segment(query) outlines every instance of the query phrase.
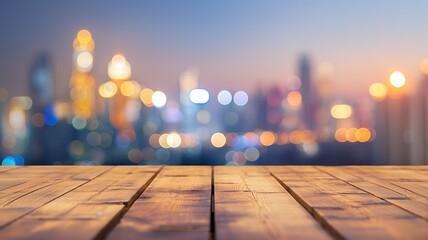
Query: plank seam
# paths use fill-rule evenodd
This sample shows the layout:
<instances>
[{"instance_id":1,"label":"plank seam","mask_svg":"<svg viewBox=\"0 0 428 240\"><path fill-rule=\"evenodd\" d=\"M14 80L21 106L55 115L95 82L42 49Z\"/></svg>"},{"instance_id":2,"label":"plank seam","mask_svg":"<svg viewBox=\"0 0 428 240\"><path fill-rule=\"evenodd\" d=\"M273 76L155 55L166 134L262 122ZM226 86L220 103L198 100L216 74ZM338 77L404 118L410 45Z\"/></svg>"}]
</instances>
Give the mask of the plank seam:
<instances>
[{"instance_id":1,"label":"plank seam","mask_svg":"<svg viewBox=\"0 0 428 240\"><path fill-rule=\"evenodd\" d=\"M51 199L45 203L45 204L35 208L23 214L17 218L12 220L9 222L1 226L0 225L0 230L10 225L16 221L30 214L36 210L53 201L82 186L93 180L98 177L104 174L114 168L110 168L103 172L98 175L92 179L89 180L83 183L56 197ZM65 181L67 180L62 180L55 183L59 183ZM80 173L77 173L71 176L77 175ZM46 187L47 187L54 184L49 184L51 185L45 186ZM44 188L39 188L41 189L45 188L43 187ZM10 204L10 203L11 202L7 203Z\"/></svg>"},{"instance_id":2,"label":"plank seam","mask_svg":"<svg viewBox=\"0 0 428 240\"><path fill-rule=\"evenodd\" d=\"M315 168L322 172L323 172L333 177L358 189L375 197L379 199L405 211L417 217L426 221L428 221L428 219L425 218L418 214L408 210L386 199L376 195L357 186L351 183L339 178L328 172L324 170L317 167L313 167ZM365 182L369 182L392 191L396 192L396 191L372 182L371 181L367 181ZM351 174L355 176L357 175ZM400 192L399 194L401 194Z\"/></svg>"},{"instance_id":3,"label":"plank seam","mask_svg":"<svg viewBox=\"0 0 428 240\"><path fill-rule=\"evenodd\" d=\"M160 167L158 171L144 184L136 192L127 203L123 203L124 206L121 211L120 211L114 216L112 218L99 232L94 238L94 240L97 240L106 239L108 236L119 223L132 206L145 191L159 174L163 168L164 167Z\"/></svg>"},{"instance_id":4,"label":"plank seam","mask_svg":"<svg viewBox=\"0 0 428 240\"><path fill-rule=\"evenodd\" d=\"M270 172L270 173L274 178L291 196L309 213L333 239L339 239L341 240L346 238L341 234L323 217L302 198L287 185L282 181L278 178L276 177L274 173Z\"/></svg>"},{"instance_id":5,"label":"plank seam","mask_svg":"<svg viewBox=\"0 0 428 240\"><path fill-rule=\"evenodd\" d=\"M214 172L214 168L215 167L211 166L211 204L210 223L210 240L212 240L216 239L216 235L215 216L215 195Z\"/></svg>"}]
</instances>

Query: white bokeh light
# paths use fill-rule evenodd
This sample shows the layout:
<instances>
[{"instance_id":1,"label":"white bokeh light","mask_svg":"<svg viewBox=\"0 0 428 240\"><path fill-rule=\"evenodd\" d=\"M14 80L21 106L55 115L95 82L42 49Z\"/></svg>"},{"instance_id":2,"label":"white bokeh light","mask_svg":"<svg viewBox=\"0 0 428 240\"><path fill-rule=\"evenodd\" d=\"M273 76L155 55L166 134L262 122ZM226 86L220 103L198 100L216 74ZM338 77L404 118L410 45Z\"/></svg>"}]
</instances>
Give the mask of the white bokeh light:
<instances>
[{"instance_id":1,"label":"white bokeh light","mask_svg":"<svg viewBox=\"0 0 428 240\"><path fill-rule=\"evenodd\" d=\"M152 102L155 107L160 108L164 106L165 106L166 102L167 102L167 98L165 94L163 92L159 91L155 91L152 96Z\"/></svg>"},{"instance_id":2,"label":"white bokeh light","mask_svg":"<svg viewBox=\"0 0 428 240\"><path fill-rule=\"evenodd\" d=\"M229 91L225 90L223 90L219 92L217 98L219 103L223 105L227 105L231 103L232 99L232 95Z\"/></svg>"},{"instance_id":3,"label":"white bokeh light","mask_svg":"<svg viewBox=\"0 0 428 240\"><path fill-rule=\"evenodd\" d=\"M239 91L234 94L233 99L236 105L241 106L243 106L247 104L248 100L248 96L246 92L242 91Z\"/></svg>"},{"instance_id":4,"label":"white bokeh light","mask_svg":"<svg viewBox=\"0 0 428 240\"><path fill-rule=\"evenodd\" d=\"M204 104L208 102L209 98L209 92L205 89L193 89L190 93L190 100L192 103L199 104Z\"/></svg>"}]
</instances>

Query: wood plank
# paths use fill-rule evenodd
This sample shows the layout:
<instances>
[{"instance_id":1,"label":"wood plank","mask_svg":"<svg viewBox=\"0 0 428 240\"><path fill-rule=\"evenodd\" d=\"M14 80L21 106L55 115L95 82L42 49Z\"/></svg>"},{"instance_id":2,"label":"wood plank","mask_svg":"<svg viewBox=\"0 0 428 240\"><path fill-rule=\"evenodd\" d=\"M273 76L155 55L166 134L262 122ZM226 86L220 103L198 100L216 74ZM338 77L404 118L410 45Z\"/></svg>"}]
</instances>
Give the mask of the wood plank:
<instances>
[{"instance_id":1,"label":"wood plank","mask_svg":"<svg viewBox=\"0 0 428 240\"><path fill-rule=\"evenodd\" d=\"M384 200L404 209L409 212L426 220L428 220L428 199L419 193L418 194L407 189L402 187L398 184L393 183L396 181L389 182L380 178L372 168L368 168L360 169L362 168L339 167L319 167L319 169L329 173L338 178L351 184ZM356 181L342 176L343 172L350 175L359 176L360 180ZM417 186L421 183L420 181L414 183L404 182L408 187Z\"/></svg>"},{"instance_id":2,"label":"wood plank","mask_svg":"<svg viewBox=\"0 0 428 240\"><path fill-rule=\"evenodd\" d=\"M336 178L313 167L269 167L270 170L297 199L310 211L333 231L345 238L372 239L425 239L428 234L428 222L400 208Z\"/></svg>"},{"instance_id":3,"label":"wood plank","mask_svg":"<svg viewBox=\"0 0 428 240\"><path fill-rule=\"evenodd\" d=\"M135 200L147 186L149 181L153 178L160 167L110 167L102 173L95 176L91 173L85 173L84 175L74 176L80 179L89 177L88 181L79 187L44 205L6 227L0 231L0 238L2 237L17 239L45 239L50 236L54 238L60 237L62 239L91 239L95 237L117 218L129 203ZM20 231L24 225L29 228L27 232ZM99 196L103 196L101 199L95 199ZM112 199L113 194L118 195Z\"/></svg>"},{"instance_id":4,"label":"wood plank","mask_svg":"<svg viewBox=\"0 0 428 240\"><path fill-rule=\"evenodd\" d=\"M185 167L164 167L147 189L141 196L132 206L117 226L113 230L107 239L142 239L146 238L167 239L208 239L210 234L211 191L212 167L197 167L187 166Z\"/></svg>"},{"instance_id":5,"label":"wood plank","mask_svg":"<svg viewBox=\"0 0 428 240\"><path fill-rule=\"evenodd\" d=\"M19 169L17 168L21 168L21 166L0 166L0 173L3 172L14 170Z\"/></svg>"},{"instance_id":6,"label":"wood plank","mask_svg":"<svg viewBox=\"0 0 428 240\"><path fill-rule=\"evenodd\" d=\"M9 217L0 218L0 229L10 223L34 210L48 202L85 183L87 180L72 179L72 177L81 173L93 169L91 168L61 167L49 167L45 168L37 167L24 167L14 171L19 175L29 176L30 180L22 184L11 187L0 192L0 215L5 215ZM97 168L97 172L103 168Z\"/></svg>"},{"instance_id":7,"label":"wood plank","mask_svg":"<svg viewBox=\"0 0 428 240\"><path fill-rule=\"evenodd\" d=\"M327 232L323 230L321 226L271 175L264 167L214 167L215 199L215 215L216 239L325 239L329 239L330 237Z\"/></svg>"}]
</instances>

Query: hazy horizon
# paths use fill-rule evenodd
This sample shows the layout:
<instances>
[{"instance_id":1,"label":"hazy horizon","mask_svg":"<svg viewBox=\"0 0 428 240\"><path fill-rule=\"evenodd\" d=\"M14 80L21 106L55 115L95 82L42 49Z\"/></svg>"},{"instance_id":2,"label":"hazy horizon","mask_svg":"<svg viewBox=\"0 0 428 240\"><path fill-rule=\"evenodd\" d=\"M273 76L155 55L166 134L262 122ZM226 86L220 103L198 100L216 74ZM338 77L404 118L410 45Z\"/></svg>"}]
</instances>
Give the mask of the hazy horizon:
<instances>
[{"instance_id":1,"label":"hazy horizon","mask_svg":"<svg viewBox=\"0 0 428 240\"><path fill-rule=\"evenodd\" d=\"M98 83L107 81L107 64L115 53L122 52L132 65L132 78L149 87L162 90L170 94L177 94L178 76L190 66L198 67L200 86L216 91L223 89L254 91L259 83L279 82L296 73L298 56L303 52L311 57L314 77L319 63L330 63L333 67L332 81L335 97L362 98L368 96L367 89L372 82L385 81L392 70L400 70L407 76L410 87L420 77L419 62L428 55L428 31L424 31L428 18L424 12L428 7L427 1L360 1L356 2L328 1L218 1L214 2L194 1L171 2L167 1L81 1L64 2L48 1L1 1L0 9L0 87L7 87L12 95L28 95L29 70L39 52L50 52L54 74L56 98L65 99L68 95L68 85L72 68L72 41L78 31L84 28L92 32L95 43L95 61L93 73Z\"/></svg>"}]
</instances>

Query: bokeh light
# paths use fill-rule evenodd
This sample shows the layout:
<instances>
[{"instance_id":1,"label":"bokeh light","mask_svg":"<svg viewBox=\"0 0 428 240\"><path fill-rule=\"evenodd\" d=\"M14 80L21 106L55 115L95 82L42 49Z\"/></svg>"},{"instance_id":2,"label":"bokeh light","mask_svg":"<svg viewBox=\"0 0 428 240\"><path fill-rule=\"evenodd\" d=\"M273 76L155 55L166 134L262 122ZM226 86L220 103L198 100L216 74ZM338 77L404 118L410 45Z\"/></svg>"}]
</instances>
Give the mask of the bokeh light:
<instances>
[{"instance_id":1,"label":"bokeh light","mask_svg":"<svg viewBox=\"0 0 428 240\"><path fill-rule=\"evenodd\" d=\"M222 105L227 105L231 103L232 99L232 95L229 91L225 90L223 90L218 93L217 98L218 102Z\"/></svg>"},{"instance_id":2,"label":"bokeh light","mask_svg":"<svg viewBox=\"0 0 428 240\"><path fill-rule=\"evenodd\" d=\"M218 133L214 133L211 137L211 143L214 147L219 148L223 147L226 143L226 138L224 134L217 132Z\"/></svg>"},{"instance_id":3,"label":"bokeh light","mask_svg":"<svg viewBox=\"0 0 428 240\"><path fill-rule=\"evenodd\" d=\"M80 71L84 72L88 72L92 69L93 65L93 57L91 53L86 51L82 51L84 52L79 53L76 60L77 66Z\"/></svg>"},{"instance_id":4,"label":"bokeh light","mask_svg":"<svg viewBox=\"0 0 428 240\"><path fill-rule=\"evenodd\" d=\"M381 83L374 83L370 85L369 90L370 95L376 100L379 101L383 100L386 97L387 93L387 88L385 84Z\"/></svg>"},{"instance_id":5,"label":"bokeh light","mask_svg":"<svg viewBox=\"0 0 428 240\"><path fill-rule=\"evenodd\" d=\"M404 86L406 83L406 79L403 73L402 73L398 71L394 71L390 76L389 80L391 85L396 88L400 88Z\"/></svg>"},{"instance_id":6,"label":"bokeh light","mask_svg":"<svg viewBox=\"0 0 428 240\"><path fill-rule=\"evenodd\" d=\"M247 104L248 100L248 96L246 92L242 91L239 91L234 94L233 99L234 103L239 106L243 106Z\"/></svg>"},{"instance_id":7,"label":"bokeh light","mask_svg":"<svg viewBox=\"0 0 428 240\"><path fill-rule=\"evenodd\" d=\"M101 97L106 98L112 98L117 92L117 87L115 83L109 81L109 82L104 83L100 85L99 89L99 93Z\"/></svg>"},{"instance_id":8,"label":"bokeh light","mask_svg":"<svg viewBox=\"0 0 428 240\"><path fill-rule=\"evenodd\" d=\"M265 131L260 134L260 144L264 146L269 146L273 145L276 141L276 137L275 133L274 133L270 131Z\"/></svg>"},{"instance_id":9,"label":"bokeh light","mask_svg":"<svg viewBox=\"0 0 428 240\"><path fill-rule=\"evenodd\" d=\"M161 108L165 106L167 101L167 97L166 96L163 92L159 91L154 91L152 95L152 99L151 99L154 106L158 108Z\"/></svg>"},{"instance_id":10,"label":"bokeh light","mask_svg":"<svg viewBox=\"0 0 428 240\"><path fill-rule=\"evenodd\" d=\"M302 99L302 97L300 93L296 91L291 91L287 96L287 101L289 105L293 107L297 107L301 105Z\"/></svg>"},{"instance_id":11,"label":"bokeh light","mask_svg":"<svg viewBox=\"0 0 428 240\"><path fill-rule=\"evenodd\" d=\"M92 36L90 32L88 30L84 29L82 30L80 30L77 35L77 38L76 38L79 43L80 44L85 45L89 44L92 40Z\"/></svg>"},{"instance_id":12,"label":"bokeh light","mask_svg":"<svg viewBox=\"0 0 428 240\"><path fill-rule=\"evenodd\" d=\"M423 74L428 75L428 59L423 59L420 64L420 70Z\"/></svg>"},{"instance_id":13,"label":"bokeh light","mask_svg":"<svg viewBox=\"0 0 428 240\"><path fill-rule=\"evenodd\" d=\"M166 140L167 145L171 148L178 148L180 145L182 141L181 137L180 136L177 132L173 132L169 134L168 133Z\"/></svg>"},{"instance_id":14,"label":"bokeh light","mask_svg":"<svg viewBox=\"0 0 428 240\"><path fill-rule=\"evenodd\" d=\"M209 100L209 92L205 89L194 89L190 91L190 93L189 97L191 102L195 104L204 104L208 102Z\"/></svg>"},{"instance_id":15,"label":"bokeh light","mask_svg":"<svg viewBox=\"0 0 428 240\"><path fill-rule=\"evenodd\" d=\"M143 103L144 105L148 107L152 107L154 106L152 100L153 92L154 91L148 88L144 88L140 93L140 99Z\"/></svg>"},{"instance_id":16,"label":"bokeh light","mask_svg":"<svg viewBox=\"0 0 428 240\"><path fill-rule=\"evenodd\" d=\"M350 105L344 104L336 104L338 105L334 105L331 109L331 116L336 119L346 119L350 117L352 113L352 109Z\"/></svg>"},{"instance_id":17,"label":"bokeh light","mask_svg":"<svg viewBox=\"0 0 428 240\"><path fill-rule=\"evenodd\" d=\"M108 68L108 74L111 79L118 80L125 80L130 78L131 74L131 67L129 63L125 58L123 55L118 54L114 56L113 57L110 63L109 61Z\"/></svg>"}]
</instances>

